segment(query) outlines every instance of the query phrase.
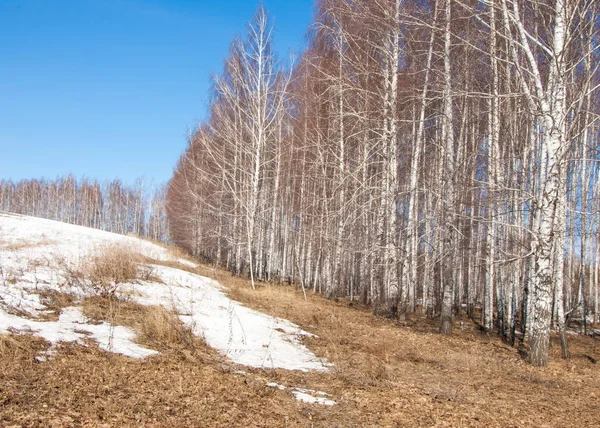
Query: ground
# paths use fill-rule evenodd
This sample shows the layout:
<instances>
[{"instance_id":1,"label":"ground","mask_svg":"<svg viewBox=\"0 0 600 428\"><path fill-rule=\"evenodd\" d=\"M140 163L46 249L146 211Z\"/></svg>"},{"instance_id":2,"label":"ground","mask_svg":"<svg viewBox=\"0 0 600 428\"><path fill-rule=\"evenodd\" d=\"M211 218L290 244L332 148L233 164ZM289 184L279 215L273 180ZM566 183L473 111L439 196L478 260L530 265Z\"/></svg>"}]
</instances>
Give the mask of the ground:
<instances>
[{"instance_id":1,"label":"ground","mask_svg":"<svg viewBox=\"0 0 600 428\"><path fill-rule=\"evenodd\" d=\"M558 340L553 338L550 366L537 369L526 364L517 350L495 336L481 333L477 325L465 318L456 323L453 336L445 338L436 333L436 322L418 318L401 325L396 321L373 316L368 309L343 301L334 302L309 293L306 301L301 292L287 285L259 284L255 292L248 281L209 266L186 267L225 286L225 294L249 308L291 321L315 336L302 336L301 342L317 356L331 364L328 371L306 371L252 367L237 364L218 351L207 346L205 341L163 308L102 296L84 299L82 313L98 323L109 320L138 332L137 344L159 352L141 359L105 351L90 339L86 346L74 343L59 344L47 361L38 358L48 347L46 340L17 332L0 335L0 426L374 426L585 427L600 426L600 339L571 336L572 360L561 361ZM323 405L298 401L295 387L326 392L335 405ZM74 305L71 297L52 295L43 300L52 301L57 310Z\"/></svg>"}]
</instances>

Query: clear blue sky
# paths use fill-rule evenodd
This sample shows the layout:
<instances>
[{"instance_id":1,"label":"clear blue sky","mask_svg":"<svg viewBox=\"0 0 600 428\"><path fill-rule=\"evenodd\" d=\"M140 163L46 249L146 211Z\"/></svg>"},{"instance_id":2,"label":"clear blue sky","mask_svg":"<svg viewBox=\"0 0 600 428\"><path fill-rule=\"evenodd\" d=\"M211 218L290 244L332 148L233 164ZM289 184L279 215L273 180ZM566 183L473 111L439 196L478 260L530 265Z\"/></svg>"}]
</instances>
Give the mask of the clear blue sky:
<instances>
[{"instance_id":1,"label":"clear blue sky","mask_svg":"<svg viewBox=\"0 0 600 428\"><path fill-rule=\"evenodd\" d=\"M256 11L259 0L0 0L0 179L51 178L69 173L104 180L118 177L129 183L139 175L159 182L168 180L175 164L186 144L187 135L206 115L211 76L220 71L234 36L245 34L245 27ZM280 59L303 49L305 33L313 14L313 0L263 0L275 26L274 45Z\"/></svg>"}]
</instances>

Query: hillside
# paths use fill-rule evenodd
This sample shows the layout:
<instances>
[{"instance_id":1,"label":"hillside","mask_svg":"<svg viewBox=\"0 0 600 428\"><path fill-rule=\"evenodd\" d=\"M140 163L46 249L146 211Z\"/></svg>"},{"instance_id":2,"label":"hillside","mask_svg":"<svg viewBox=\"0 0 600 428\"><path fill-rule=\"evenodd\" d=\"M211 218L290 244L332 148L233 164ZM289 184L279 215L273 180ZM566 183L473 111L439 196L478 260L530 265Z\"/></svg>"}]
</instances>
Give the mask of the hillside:
<instances>
[{"instance_id":1,"label":"hillside","mask_svg":"<svg viewBox=\"0 0 600 428\"><path fill-rule=\"evenodd\" d=\"M534 368L523 362L518 350L482 333L467 319L458 324L453 337L442 337L435 333L437 325L416 317L403 324L372 316L367 310L309 295L307 301L293 287L259 284L254 292L247 280L232 277L226 272L191 261L176 250L138 239L37 218L0 213L0 424L10 426L141 426L332 426L597 426L600 422L600 341L590 338L572 336L572 361L561 361L558 343L551 348L551 363L546 369Z\"/></svg>"}]
</instances>

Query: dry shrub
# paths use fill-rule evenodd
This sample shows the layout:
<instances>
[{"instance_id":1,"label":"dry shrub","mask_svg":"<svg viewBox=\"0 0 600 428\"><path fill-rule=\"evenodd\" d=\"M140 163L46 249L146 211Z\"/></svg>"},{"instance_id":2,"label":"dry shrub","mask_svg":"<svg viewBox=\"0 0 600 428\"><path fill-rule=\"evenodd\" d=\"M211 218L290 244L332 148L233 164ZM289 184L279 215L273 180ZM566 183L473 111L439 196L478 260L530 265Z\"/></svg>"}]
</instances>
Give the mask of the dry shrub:
<instances>
[{"instance_id":1,"label":"dry shrub","mask_svg":"<svg viewBox=\"0 0 600 428\"><path fill-rule=\"evenodd\" d=\"M161 306L152 306L144 308L144 315L141 321L141 327L139 330L141 334L141 340L150 345L158 349L167 350L172 350L176 349L184 352L185 355L196 355L198 351L199 347L206 348L205 343L193 333L192 329L184 324L172 311L168 310Z\"/></svg>"},{"instance_id":2,"label":"dry shrub","mask_svg":"<svg viewBox=\"0 0 600 428\"><path fill-rule=\"evenodd\" d=\"M140 277L140 270L138 266L139 257L136 253L118 246L112 246L104 249L100 252L90 258L89 263L84 268L83 274L89 285L96 294L104 296L115 294L120 284L136 282Z\"/></svg>"},{"instance_id":3,"label":"dry shrub","mask_svg":"<svg viewBox=\"0 0 600 428\"><path fill-rule=\"evenodd\" d=\"M145 264L146 259L132 249L117 245L101 247L96 253L79 263L73 264L64 259L58 259L57 263L62 270L65 278L65 285L80 288L90 296L115 296L119 290L120 285L128 283L135 283L139 281L154 281L159 282L161 278L155 277L153 267Z\"/></svg>"}]
</instances>

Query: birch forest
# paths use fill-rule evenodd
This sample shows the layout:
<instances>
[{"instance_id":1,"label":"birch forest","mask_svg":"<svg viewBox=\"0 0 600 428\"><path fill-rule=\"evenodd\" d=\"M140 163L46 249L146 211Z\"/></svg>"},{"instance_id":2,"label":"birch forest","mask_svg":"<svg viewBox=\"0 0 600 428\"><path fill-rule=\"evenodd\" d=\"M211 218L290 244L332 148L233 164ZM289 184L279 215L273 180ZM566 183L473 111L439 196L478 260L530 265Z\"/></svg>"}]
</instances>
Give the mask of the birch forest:
<instances>
[{"instance_id":1,"label":"birch forest","mask_svg":"<svg viewBox=\"0 0 600 428\"><path fill-rule=\"evenodd\" d=\"M440 334L451 334L455 316L477 319L484 331L497 333L510 344L525 343L530 364L546 366L551 330L560 333L563 358L569 358L567 327L577 325L585 333L589 323L599 321L600 243L599 116L600 2L591 0L320 0L315 6L314 21L308 30L306 50L289 64L278 59L272 48L274 28L265 9L260 7L242 37L233 41L221 73L214 76L209 113L192 136L174 171L166 196L171 239L198 257L252 279L253 288L260 281L289 282L307 292L369 305L375 314L404 319L417 313L439 321Z\"/></svg>"}]
</instances>

